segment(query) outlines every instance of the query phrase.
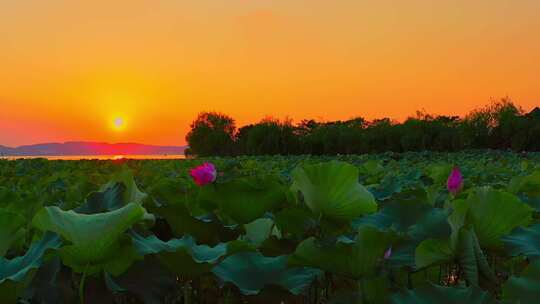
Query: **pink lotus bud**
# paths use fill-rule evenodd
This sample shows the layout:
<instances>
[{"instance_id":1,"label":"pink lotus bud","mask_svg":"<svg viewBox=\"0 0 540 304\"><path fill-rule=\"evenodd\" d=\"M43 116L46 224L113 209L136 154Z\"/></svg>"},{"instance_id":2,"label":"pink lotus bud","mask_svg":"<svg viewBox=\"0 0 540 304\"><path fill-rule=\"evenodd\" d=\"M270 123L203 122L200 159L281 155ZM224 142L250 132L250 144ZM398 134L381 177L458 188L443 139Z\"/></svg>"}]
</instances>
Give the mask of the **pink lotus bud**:
<instances>
[{"instance_id":1,"label":"pink lotus bud","mask_svg":"<svg viewBox=\"0 0 540 304\"><path fill-rule=\"evenodd\" d=\"M212 183L216 180L217 174L217 172L215 166L211 163L208 163L208 162L190 170L190 174L197 185L202 186Z\"/></svg>"},{"instance_id":2,"label":"pink lotus bud","mask_svg":"<svg viewBox=\"0 0 540 304\"><path fill-rule=\"evenodd\" d=\"M386 260L390 258L392 254L392 247L390 247L385 251L384 256L384 260Z\"/></svg>"},{"instance_id":3,"label":"pink lotus bud","mask_svg":"<svg viewBox=\"0 0 540 304\"><path fill-rule=\"evenodd\" d=\"M454 167L451 173L448 178L447 183L447 187L448 191L455 195L462 189L463 185L463 178L461 173L458 167Z\"/></svg>"}]
</instances>

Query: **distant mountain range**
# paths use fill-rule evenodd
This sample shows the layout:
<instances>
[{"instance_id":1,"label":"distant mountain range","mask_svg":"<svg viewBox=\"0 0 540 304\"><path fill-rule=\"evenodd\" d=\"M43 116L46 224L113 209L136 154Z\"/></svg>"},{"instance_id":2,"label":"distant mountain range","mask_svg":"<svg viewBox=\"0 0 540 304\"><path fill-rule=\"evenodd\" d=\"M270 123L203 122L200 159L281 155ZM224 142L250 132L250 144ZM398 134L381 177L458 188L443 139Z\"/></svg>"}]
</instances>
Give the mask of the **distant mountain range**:
<instances>
[{"instance_id":1,"label":"distant mountain range","mask_svg":"<svg viewBox=\"0 0 540 304\"><path fill-rule=\"evenodd\" d=\"M133 143L115 143L115 144L95 142L67 142L63 143L49 143L21 146L13 148L0 145L0 155L9 156L50 156L79 155L163 155L184 154L185 146L166 146L148 145Z\"/></svg>"}]
</instances>

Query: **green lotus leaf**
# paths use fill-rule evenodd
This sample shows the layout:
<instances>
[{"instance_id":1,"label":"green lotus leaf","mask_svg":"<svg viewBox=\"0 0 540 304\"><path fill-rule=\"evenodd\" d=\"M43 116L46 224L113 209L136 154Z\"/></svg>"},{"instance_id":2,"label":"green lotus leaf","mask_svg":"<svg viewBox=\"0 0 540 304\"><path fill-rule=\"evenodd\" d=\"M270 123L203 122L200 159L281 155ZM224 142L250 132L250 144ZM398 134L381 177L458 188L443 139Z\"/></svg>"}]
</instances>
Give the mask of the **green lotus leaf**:
<instances>
[{"instance_id":1,"label":"green lotus leaf","mask_svg":"<svg viewBox=\"0 0 540 304\"><path fill-rule=\"evenodd\" d=\"M393 175L386 175L378 184L374 184L366 186L378 201L384 201L390 199L393 195L402 191L403 187L403 180Z\"/></svg>"},{"instance_id":2,"label":"green lotus leaf","mask_svg":"<svg viewBox=\"0 0 540 304\"><path fill-rule=\"evenodd\" d=\"M502 242L503 242L507 251L513 256L524 255L529 258L536 259L540 257L540 224L537 223L529 227L518 227L513 230L511 234L507 235L502 238Z\"/></svg>"},{"instance_id":3,"label":"green lotus leaf","mask_svg":"<svg viewBox=\"0 0 540 304\"><path fill-rule=\"evenodd\" d=\"M407 233L412 239L417 240L423 240L429 238L445 238L451 235L451 227L448 222L449 210L446 210L438 208L434 208L430 210L420 218L417 223L409 227Z\"/></svg>"},{"instance_id":4,"label":"green lotus leaf","mask_svg":"<svg viewBox=\"0 0 540 304\"><path fill-rule=\"evenodd\" d=\"M522 202L528 205L534 209L536 213L537 212L540 212L540 196L530 196L526 194L520 193L518 196Z\"/></svg>"},{"instance_id":5,"label":"green lotus leaf","mask_svg":"<svg viewBox=\"0 0 540 304\"><path fill-rule=\"evenodd\" d=\"M109 182L101 187L100 191L104 191L110 188L115 186L115 184L122 184L125 188L122 194L122 199L124 204L131 203L143 204L149 195L139 190L133 176L133 174L128 168L124 168L123 170L116 174L112 176Z\"/></svg>"},{"instance_id":6,"label":"green lotus leaf","mask_svg":"<svg viewBox=\"0 0 540 304\"><path fill-rule=\"evenodd\" d=\"M136 233L132 232L133 243L137 251L140 256L151 255L156 255L160 262L169 270L177 274L194 276L208 273L215 263L223 256L227 253L227 244L221 243L213 247L205 245L197 245L194 239L190 236L186 236L181 239L173 239L166 242L160 240L154 235L144 237Z\"/></svg>"},{"instance_id":7,"label":"green lotus leaf","mask_svg":"<svg viewBox=\"0 0 540 304\"><path fill-rule=\"evenodd\" d=\"M502 247L501 237L508 234L515 228L519 226L526 226L530 224L532 220L533 209L519 200L515 195L500 190L496 190L485 187L475 189L470 193L467 199L468 204L469 204L466 221L474 226L474 230L481 246L490 249L497 249Z\"/></svg>"},{"instance_id":8,"label":"green lotus leaf","mask_svg":"<svg viewBox=\"0 0 540 304\"><path fill-rule=\"evenodd\" d=\"M538 303L538 299L540 299L540 260L537 260L527 266L520 276L514 276L510 277L503 287L503 299L508 301L511 303L518 303L529 304Z\"/></svg>"},{"instance_id":9,"label":"green lotus leaf","mask_svg":"<svg viewBox=\"0 0 540 304\"><path fill-rule=\"evenodd\" d=\"M20 296L26 285L30 283L31 278L37 268L41 266L44 254L48 249L58 249L62 243L58 235L54 233L45 233L40 241L33 243L24 256L17 257L10 260L4 258L0 258L0 303L15 303L16 299Z\"/></svg>"},{"instance_id":10,"label":"green lotus leaf","mask_svg":"<svg viewBox=\"0 0 540 304\"><path fill-rule=\"evenodd\" d=\"M63 264L71 268L74 272L90 274L95 274L103 270L114 275L119 275L126 271L136 260L143 259L137 252L133 245L130 237L126 234L122 234L111 246L107 252L100 259L89 262L87 258L79 255L78 252L79 248L72 246L65 246L59 250Z\"/></svg>"},{"instance_id":11,"label":"green lotus leaf","mask_svg":"<svg viewBox=\"0 0 540 304\"><path fill-rule=\"evenodd\" d=\"M434 164L427 167L427 175L432 179L435 184L440 185L446 183L448 176L449 176L453 166L450 164L445 164L439 163L441 164Z\"/></svg>"},{"instance_id":12,"label":"green lotus leaf","mask_svg":"<svg viewBox=\"0 0 540 304\"><path fill-rule=\"evenodd\" d=\"M402 192L392 197L392 199L385 203L380 205L382 207L378 212L355 219L352 223L353 228L357 229L359 227L363 225L371 225L381 229L391 228L400 232L406 232L410 227L416 223L434 208L427 201L427 193L422 189L415 189Z\"/></svg>"},{"instance_id":13,"label":"green lotus leaf","mask_svg":"<svg viewBox=\"0 0 540 304\"><path fill-rule=\"evenodd\" d=\"M385 264L393 268L410 267L408 268L412 269L416 268L415 255L415 251L419 243L417 241L408 239L398 239L392 245L392 253L389 259L385 260Z\"/></svg>"},{"instance_id":14,"label":"green lotus leaf","mask_svg":"<svg viewBox=\"0 0 540 304\"><path fill-rule=\"evenodd\" d=\"M29 270L37 268L41 265L42 257L48 249L58 249L62 243L58 235L51 233L45 233L40 241L33 243L24 256L17 257L10 260L4 258L0 258L0 284L7 280L18 282L22 281L25 277Z\"/></svg>"},{"instance_id":15,"label":"green lotus leaf","mask_svg":"<svg viewBox=\"0 0 540 304\"><path fill-rule=\"evenodd\" d=\"M461 303L480 304L497 303L497 300L487 292L477 287L462 288L446 287L431 284L423 286L410 290L404 290L401 292L392 296L391 301L392 304L430 304L434 303L445 304L463 304Z\"/></svg>"},{"instance_id":16,"label":"green lotus leaf","mask_svg":"<svg viewBox=\"0 0 540 304\"><path fill-rule=\"evenodd\" d=\"M365 187L358 183L358 169L354 166L346 163L334 161L312 165L305 165L297 168L291 173L293 180L292 188L301 192L307 205L315 214L319 214L330 219L335 220L349 221L362 215L372 213L377 210L377 204L373 196Z\"/></svg>"},{"instance_id":17,"label":"green lotus leaf","mask_svg":"<svg viewBox=\"0 0 540 304\"><path fill-rule=\"evenodd\" d=\"M209 221L199 219L192 216L185 204L187 204L180 194L178 201L170 202L167 204L154 209L153 210L154 213L164 218L175 236L177 237L181 237L185 235L191 235L201 242L209 244L213 244L234 239L236 238L236 234L232 229L224 228L222 224L216 219Z\"/></svg>"},{"instance_id":18,"label":"green lotus leaf","mask_svg":"<svg viewBox=\"0 0 540 304\"><path fill-rule=\"evenodd\" d=\"M0 210L0 257L3 257L9 249L12 244L16 241L24 236L25 231L24 227L26 223L25 219L20 215L16 213L4 210Z\"/></svg>"},{"instance_id":19,"label":"green lotus leaf","mask_svg":"<svg viewBox=\"0 0 540 304\"><path fill-rule=\"evenodd\" d=\"M148 196L139 190L134 180L132 173L128 170L124 169L123 171L113 176L109 182L101 187L99 191L90 193L87 198L84 204L75 209L76 213L93 214L116 210L130 203L142 204Z\"/></svg>"},{"instance_id":20,"label":"green lotus leaf","mask_svg":"<svg viewBox=\"0 0 540 304\"><path fill-rule=\"evenodd\" d=\"M467 215L470 207L469 203L465 200L461 199L457 199L450 203L449 208L452 211L448 218L448 222L451 227L452 231L451 238L451 242L452 248L456 249L459 238L459 232L466 224Z\"/></svg>"},{"instance_id":21,"label":"green lotus leaf","mask_svg":"<svg viewBox=\"0 0 540 304\"><path fill-rule=\"evenodd\" d=\"M468 229L462 228L459 232L459 239L457 249L457 256L466 280L469 285L479 286L481 281L493 283L497 284L497 279L493 271L490 267L485 256L480 247L480 245L473 228Z\"/></svg>"},{"instance_id":22,"label":"green lotus leaf","mask_svg":"<svg viewBox=\"0 0 540 304\"><path fill-rule=\"evenodd\" d=\"M528 194L526 196L536 197L540 197L540 170L538 170L526 176L514 177L510 182L508 186L508 191L515 194L520 193Z\"/></svg>"},{"instance_id":23,"label":"green lotus leaf","mask_svg":"<svg viewBox=\"0 0 540 304\"><path fill-rule=\"evenodd\" d=\"M252 244L244 240L232 240L234 241L227 242L227 255L233 255L237 253L244 252L255 252L259 249L258 248Z\"/></svg>"},{"instance_id":24,"label":"green lotus leaf","mask_svg":"<svg viewBox=\"0 0 540 304\"><path fill-rule=\"evenodd\" d=\"M474 286L478 286L479 278L478 264L476 260L474 249L474 241L472 232L466 229L461 229L459 233L459 241L457 249L458 255L459 263L463 269L466 281Z\"/></svg>"},{"instance_id":25,"label":"green lotus leaf","mask_svg":"<svg viewBox=\"0 0 540 304\"><path fill-rule=\"evenodd\" d=\"M55 256L43 262L33 277L31 284L25 290L23 297L26 301L44 304L69 303L76 303L77 295L75 289L71 288L72 284L72 274L70 269L63 266L59 256Z\"/></svg>"},{"instance_id":26,"label":"green lotus leaf","mask_svg":"<svg viewBox=\"0 0 540 304\"><path fill-rule=\"evenodd\" d=\"M257 246L258 246L271 236L277 236L279 239L281 236L281 234L275 225L274 221L269 218L261 218L249 223L244 225L246 233L244 237L247 241Z\"/></svg>"},{"instance_id":27,"label":"green lotus leaf","mask_svg":"<svg viewBox=\"0 0 540 304\"><path fill-rule=\"evenodd\" d=\"M415 256L415 262L417 268L422 268L430 266L443 264L450 261L455 257L455 253L451 246L449 239L426 239L420 243L416 249Z\"/></svg>"},{"instance_id":28,"label":"green lotus leaf","mask_svg":"<svg viewBox=\"0 0 540 304\"><path fill-rule=\"evenodd\" d=\"M202 187L200 191L199 200L200 205L209 211L214 211L218 214L226 219L231 219L235 222L241 224L249 223L257 219L286 201L285 192L285 188L278 177L274 176L264 176L262 177L240 177L223 183Z\"/></svg>"},{"instance_id":29,"label":"green lotus leaf","mask_svg":"<svg viewBox=\"0 0 540 304\"><path fill-rule=\"evenodd\" d=\"M284 235L292 235L298 237L302 237L307 231L316 227L316 221L312 217L312 213L306 209L302 209L294 207L288 207L275 214L275 221L276 225Z\"/></svg>"},{"instance_id":30,"label":"green lotus leaf","mask_svg":"<svg viewBox=\"0 0 540 304\"><path fill-rule=\"evenodd\" d=\"M28 283L26 282L22 282L6 281L0 284L0 302L7 304L13 304L18 303L18 299L24 291L25 287Z\"/></svg>"},{"instance_id":31,"label":"green lotus leaf","mask_svg":"<svg viewBox=\"0 0 540 304\"><path fill-rule=\"evenodd\" d=\"M393 233L380 231L373 227L369 226L364 226L359 229L356 239L351 243L338 242L329 246L319 245L313 237L305 240L298 245L294 254L290 256L289 263L293 266L303 266L319 268L329 272L344 275L351 278L357 279L374 275L377 267L382 263L385 252L391 245L395 237Z\"/></svg>"},{"instance_id":32,"label":"green lotus leaf","mask_svg":"<svg viewBox=\"0 0 540 304\"><path fill-rule=\"evenodd\" d=\"M277 285L282 287L294 294L299 294L308 287L315 278L321 274L320 270L311 268L301 267L287 268L287 256L269 257L264 257L260 253L252 252L242 252L228 257L211 270L213 273L222 280L226 282L230 282L237 286L243 294L252 295L259 293L265 286L272 285Z\"/></svg>"},{"instance_id":33,"label":"green lotus leaf","mask_svg":"<svg viewBox=\"0 0 540 304\"><path fill-rule=\"evenodd\" d=\"M109 212L94 214L80 214L73 211L64 211L57 207L46 207L40 210L35 216L33 220L33 225L38 228L44 231L52 231L57 233L72 244L64 246L61 250L62 259L64 263L69 262L70 266L78 265L82 267L94 266L103 264L105 260L114 256L115 253L122 252L131 253L130 245L123 242L124 247L119 241L126 230L136 223L142 220L147 215L145 210L141 205L134 203L130 203L123 207Z\"/></svg>"},{"instance_id":34,"label":"green lotus leaf","mask_svg":"<svg viewBox=\"0 0 540 304\"><path fill-rule=\"evenodd\" d=\"M420 241L427 238L443 238L449 236L451 232L451 228L447 220L450 211L439 208L434 208L428 201L427 194L424 189L417 189L419 190L405 191L394 197L389 202L385 203L379 212L362 217L353 221L352 226L356 229L363 225L370 225L382 229L390 228L398 232L406 232L412 239Z\"/></svg>"},{"instance_id":35,"label":"green lotus leaf","mask_svg":"<svg viewBox=\"0 0 540 304\"><path fill-rule=\"evenodd\" d=\"M176 283L176 276L162 268L157 260L154 258L145 257L144 261L139 261L133 264L126 272L119 276L113 276L108 273L104 274L107 287L114 292L119 293L128 292L136 296L146 303L158 304L163 302L167 295Z\"/></svg>"},{"instance_id":36,"label":"green lotus leaf","mask_svg":"<svg viewBox=\"0 0 540 304\"><path fill-rule=\"evenodd\" d=\"M118 209L125 205L123 198L123 194L125 191L125 186L121 183L112 183L109 187L102 191L90 193L86 199L86 202L82 205L76 208L75 211L82 214L92 214L101 213Z\"/></svg>"}]
</instances>

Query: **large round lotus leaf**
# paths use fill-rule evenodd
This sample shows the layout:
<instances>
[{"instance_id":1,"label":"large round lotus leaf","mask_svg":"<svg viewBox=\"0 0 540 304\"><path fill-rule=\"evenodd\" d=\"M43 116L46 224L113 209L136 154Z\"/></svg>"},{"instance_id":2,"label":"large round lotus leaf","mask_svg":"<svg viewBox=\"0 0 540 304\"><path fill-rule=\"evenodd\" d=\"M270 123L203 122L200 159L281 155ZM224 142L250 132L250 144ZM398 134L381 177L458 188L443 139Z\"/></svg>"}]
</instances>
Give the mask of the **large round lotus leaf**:
<instances>
[{"instance_id":1,"label":"large round lotus leaf","mask_svg":"<svg viewBox=\"0 0 540 304\"><path fill-rule=\"evenodd\" d=\"M173 239L166 242L160 240L154 235L144 237L132 232L133 242L139 255L143 256L146 255L155 254L161 263L170 271L180 275L188 275L193 276L208 273L214 264L223 256L227 253L227 244L221 243L213 247L205 245L197 245L192 237L186 236L181 239Z\"/></svg>"},{"instance_id":2,"label":"large round lotus leaf","mask_svg":"<svg viewBox=\"0 0 540 304\"><path fill-rule=\"evenodd\" d=\"M529 265L521 274L520 276L514 276L510 277L503 287L503 299L513 303L531 304L538 303L538 299L540 299L540 260L537 260Z\"/></svg>"},{"instance_id":3,"label":"large round lotus leaf","mask_svg":"<svg viewBox=\"0 0 540 304\"><path fill-rule=\"evenodd\" d=\"M104 191L109 188L119 183L123 185L125 189L122 194L122 197L124 204L131 203L143 204L147 197L147 194L139 190L135 182L132 172L128 168L124 168L122 171L112 176L109 182L101 187L100 191Z\"/></svg>"},{"instance_id":4,"label":"large round lotus leaf","mask_svg":"<svg viewBox=\"0 0 540 304\"><path fill-rule=\"evenodd\" d=\"M535 224L527 228L522 227L518 227L512 231L512 233L503 237L502 241L504 244L507 251L513 256L517 256L523 254L529 258L533 258L535 259L540 257L540 224Z\"/></svg>"},{"instance_id":5,"label":"large round lotus leaf","mask_svg":"<svg viewBox=\"0 0 540 304\"><path fill-rule=\"evenodd\" d=\"M77 291L72 288L72 271L67 267L63 267L61 260L58 256L50 258L46 258L41 266L37 270L33 276L31 283L27 287L23 295L24 299L32 303L50 304L63 303L77 303Z\"/></svg>"},{"instance_id":6,"label":"large round lotus leaf","mask_svg":"<svg viewBox=\"0 0 540 304\"><path fill-rule=\"evenodd\" d=\"M391 304L430 304L434 303L443 304L461 304L465 303L470 304L480 304L497 303L497 300L487 292L477 287L461 288L446 287L429 284L425 286L419 287L412 290L405 290L391 297Z\"/></svg>"},{"instance_id":7,"label":"large round lotus leaf","mask_svg":"<svg viewBox=\"0 0 540 304\"><path fill-rule=\"evenodd\" d=\"M354 242L338 242L329 246L319 245L313 237L305 240L298 245L294 254L290 257L289 261L290 265L297 266L303 266L319 268L332 273L343 275L356 279L363 277L374 275L378 265L382 264L385 252L391 245L395 237L393 233L380 231L373 227L369 226L365 226L360 228L357 236Z\"/></svg>"},{"instance_id":8,"label":"large round lotus leaf","mask_svg":"<svg viewBox=\"0 0 540 304\"><path fill-rule=\"evenodd\" d=\"M456 248L459 236L459 232L461 228L463 228L466 224L466 220L470 204L465 200L461 199L457 199L452 201L449 205L449 209L451 209L451 213L448 217L448 222L451 227L452 231L451 237L452 247Z\"/></svg>"},{"instance_id":9,"label":"large round lotus leaf","mask_svg":"<svg viewBox=\"0 0 540 304\"><path fill-rule=\"evenodd\" d=\"M407 232L412 239L417 240L421 240L432 237L435 238L441 238L449 236L451 232L451 228L447 221L449 211L444 209L434 207L428 203L427 194L424 189L403 192L395 196L389 201L385 203L380 211L376 213L361 217L353 221L352 226L356 229L363 225L369 225L374 226L380 229L390 228L399 232Z\"/></svg>"},{"instance_id":10,"label":"large round lotus leaf","mask_svg":"<svg viewBox=\"0 0 540 304\"><path fill-rule=\"evenodd\" d=\"M19 282L24 279L29 270L37 268L41 265L42 255L49 249L58 249L62 243L58 235L51 233L45 233L43 237L40 241L33 243L24 256L17 257L10 260L4 258L0 258L0 284L7 280Z\"/></svg>"},{"instance_id":11,"label":"large round lotus leaf","mask_svg":"<svg viewBox=\"0 0 540 304\"><path fill-rule=\"evenodd\" d=\"M527 196L536 197L540 196L540 171L536 171L531 174L526 176L521 176L513 178L510 182L508 186L508 191L515 193L523 193L529 195Z\"/></svg>"},{"instance_id":12,"label":"large round lotus leaf","mask_svg":"<svg viewBox=\"0 0 540 304\"><path fill-rule=\"evenodd\" d=\"M263 177L246 177L236 178L223 183L205 186L200 190L199 201L200 205L210 211L215 211L207 209L217 209L217 213L225 218L229 218L237 223L244 224L251 222L257 219L281 204L286 201L284 186L276 176L265 176Z\"/></svg>"},{"instance_id":13,"label":"large round lotus leaf","mask_svg":"<svg viewBox=\"0 0 540 304\"><path fill-rule=\"evenodd\" d=\"M501 237L508 234L515 228L519 226L526 226L530 224L532 220L533 209L519 200L515 195L503 191L491 189L487 187L478 188L471 192L467 199L469 206L467 217L467 221L473 225L480 244L483 247L493 249L502 247Z\"/></svg>"},{"instance_id":14,"label":"large round lotus leaf","mask_svg":"<svg viewBox=\"0 0 540 304\"><path fill-rule=\"evenodd\" d=\"M379 212L355 219L352 224L355 229L363 225L371 225L380 229L391 228L400 232L405 232L408 228L416 223L433 208L427 201L427 195L424 189L417 189L413 190L405 191L394 196L387 203L381 204L381 208Z\"/></svg>"},{"instance_id":15,"label":"large round lotus leaf","mask_svg":"<svg viewBox=\"0 0 540 304\"><path fill-rule=\"evenodd\" d=\"M536 212L540 212L540 196L530 196L526 194L520 193L518 196L522 202L532 207L535 211Z\"/></svg>"},{"instance_id":16,"label":"large round lotus leaf","mask_svg":"<svg viewBox=\"0 0 540 304\"><path fill-rule=\"evenodd\" d=\"M490 267L485 256L480 247L480 245L473 228L461 228L458 234L458 241L456 249L456 254L465 279L469 285L478 286L482 282L498 283L493 271Z\"/></svg>"},{"instance_id":17,"label":"large round lotus leaf","mask_svg":"<svg viewBox=\"0 0 540 304\"><path fill-rule=\"evenodd\" d=\"M415 250L418 245L417 241L412 240L408 239L398 239L392 246L391 254L390 258L385 261L385 264L392 268L400 268L405 266L413 269L416 267L415 260Z\"/></svg>"},{"instance_id":18,"label":"large round lotus leaf","mask_svg":"<svg viewBox=\"0 0 540 304\"><path fill-rule=\"evenodd\" d=\"M0 257L3 257L9 249L13 242L21 238L24 234L25 219L18 214L8 211L0 210Z\"/></svg>"},{"instance_id":19,"label":"large round lotus leaf","mask_svg":"<svg viewBox=\"0 0 540 304\"><path fill-rule=\"evenodd\" d=\"M302 209L294 207L288 207L275 214L275 222L277 226L284 235L290 235L298 237L302 237L307 231L316 227L316 220L312 218L312 213L306 209Z\"/></svg>"},{"instance_id":20,"label":"large round lotus leaf","mask_svg":"<svg viewBox=\"0 0 540 304\"><path fill-rule=\"evenodd\" d=\"M387 175L382 179L380 183L367 186L368 189L374 196L378 201L383 201L388 199L392 197L395 193L399 193L403 187L403 179L393 175Z\"/></svg>"},{"instance_id":21,"label":"large round lotus leaf","mask_svg":"<svg viewBox=\"0 0 540 304\"><path fill-rule=\"evenodd\" d=\"M427 175L432 179L435 184L440 185L444 184L446 181L449 175L452 170L452 165L450 164L434 164L427 167Z\"/></svg>"},{"instance_id":22,"label":"large round lotus leaf","mask_svg":"<svg viewBox=\"0 0 540 304\"><path fill-rule=\"evenodd\" d=\"M51 233L46 233L41 240L31 245L25 255L9 260L4 258L0 258L0 303L15 303L17 298L22 292L24 288L29 282L35 270L41 266L44 253L49 249L58 249L61 245L61 241L57 234Z\"/></svg>"},{"instance_id":23,"label":"large round lotus leaf","mask_svg":"<svg viewBox=\"0 0 540 304\"><path fill-rule=\"evenodd\" d=\"M242 252L228 257L212 269L212 272L222 280L226 282L230 282L237 286L243 294L249 295L258 294L266 285L277 285L282 287L294 294L300 294L303 290L307 288L316 277L321 274L320 270L311 268L301 267L287 268L287 256L269 257L264 257L260 253L252 252Z\"/></svg>"},{"instance_id":24,"label":"large round lotus leaf","mask_svg":"<svg viewBox=\"0 0 540 304\"><path fill-rule=\"evenodd\" d=\"M407 234L414 240L423 240L429 238L444 238L450 236L451 232L451 227L448 222L448 218L450 211L446 209L437 208L433 208L420 218L417 223L409 227Z\"/></svg>"},{"instance_id":25,"label":"large round lotus leaf","mask_svg":"<svg viewBox=\"0 0 540 304\"><path fill-rule=\"evenodd\" d=\"M117 174L112 176L111 180L100 188L100 191L93 192L88 195L85 203L75 209L76 213L92 214L115 210L124 206L129 203L133 203L142 204L148 196L139 190L134 180L132 173L129 170L125 169Z\"/></svg>"},{"instance_id":26,"label":"large round lotus leaf","mask_svg":"<svg viewBox=\"0 0 540 304\"><path fill-rule=\"evenodd\" d=\"M417 268L422 268L434 265L438 265L446 263L452 260L455 254L453 249L451 248L450 239L426 239L420 243L416 249L415 254L415 262Z\"/></svg>"},{"instance_id":27,"label":"large round lotus leaf","mask_svg":"<svg viewBox=\"0 0 540 304\"><path fill-rule=\"evenodd\" d=\"M174 236L179 237L186 235L191 235L201 242L211 244L218 243L221 241L226 241L237 238L233 230L226 228L216 219L212 221L205 221L195 218L189 214L189 210L185 207L184 202L177 202L175 203L166 205L155 209L154 212L163 217L171 228Z\"/></svg>"},{"instance_id":28,"label":"large round lotus leaf","mask_svg":"<svg viewBox=\"0 0 540 304\"><path fill-rule=\"evenodd\" d=\"M269 218L260 218L250 223L243 225L246 233L244 239L256 246L258 246L271 236L275 236L279 238L282 237L278 229L277 229L273 220Z\"/></svg>"},{"instance_id":29,"label":"large round lotus leaf","mask_svg":"<svg viewBox=\"0 0 540 304\"><path fill-rule=\"evenodd\" d=\"M373 196L365 187L358 183L358 170L355 166L342 162L333 161L314 165L306 165L301 167L297 167L292 173L293 183L292 188L301 192L308 207L315 213L334 220L352 220L364 214L374 213L377 209L377 205Z\"/></svg>"},{"instance_id":30,"label":"large round lotus leaf","mask_svg":"<svg viewBox=\"0 0 540 304\"><path fill-rule=\"evenodd\" d=\"M70 261L79 261L83 266L88 264L101 263L103 259L110 255L112 250L116 249L117 242L121 235L130 227L144 218L146 214L145 210L141 205L134 203L131 203L119 209L109 212L94 214L79 214L72 211L64 211L57 207L46 207L40 210L33 219L34 226L44 231L52 231L61 235L65 239L72 243L62 248L63 252L67 255Z\"/></svg>"},{"instance_id":31,"label":"large round lotus leaf","mask_svg":"<svg viewBox=\"0 0 540 304\"><path fill-rule=\"evenodd\" d=\"M79 248L69 245L62 247L59 251L60 258L62 259L63 264L69 267L75 272L82 273L84 272L88 275L95 274L103 270L114 275L119 275L126 271L134 261L142 259L142 257L138 255L133 245L130 237L126 234L122 234L110 247L105 254L98 260L88 261L87 257L82 257L78 254Z\"/></svg>"},{"instance_id":32,"label":"large round lotus leaf","mask_svg":"<svg viewBox=\"0 0 540 304\"><path fill-rule=\"evenodd\" d=\"M109 289L117 293L128 292L136 296L147 304L158 304L163 302L170 290L174 288L176 284L176 276L170 272L163 269L155 259L146 257L143 261L139 261L133 264L126 272L119 276L113 276L105 272L105 281Z\"/></svg>"},{"instance_id":33,"label":"large round lotus leaf","mask_svg":"<svg viewBox=\"0 0 540 304\"><path fill-rule=\"evenodd\" d=\"M123 194L125 191L125 186L121 183L114 183L107 188L103 191L95 192L90 193L86 199L85 203L75 209L76 213L87 214L93 214L105 212L114 210L120 208L126 204L123 200Z\"/></svg>"},{"instance_id":34,"label":"large round lotus leaf","mask_svg":"<svg viewBox=\"0 0 540 304\"><path fill-rule=\"evenodd\" d=\"M18 299L24 291L25 286L25 282L4 281L6 282L0 283L0 303L7 304L13 304L18 303Z\"/></svg>"}]
</instances>

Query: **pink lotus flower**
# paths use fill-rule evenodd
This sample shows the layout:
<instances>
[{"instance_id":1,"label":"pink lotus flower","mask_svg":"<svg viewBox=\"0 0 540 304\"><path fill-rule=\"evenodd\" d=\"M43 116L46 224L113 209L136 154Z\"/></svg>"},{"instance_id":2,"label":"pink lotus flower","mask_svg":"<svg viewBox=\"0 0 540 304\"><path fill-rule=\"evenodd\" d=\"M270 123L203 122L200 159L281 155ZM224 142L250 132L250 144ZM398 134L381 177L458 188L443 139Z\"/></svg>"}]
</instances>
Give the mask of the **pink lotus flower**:
<instances>
[{"instance_id":1,"label":"pink lotus flower","mask_svg":"<svg viewBox=\"0 0 540 304\"><path fill-rule=\"evenodd\" d=\"M216 180L217 174L217 172L215 166L211 163L208 163L208 162L190 170L190 174L197 185L202 186L212 183Z\"/></svg>"},{"instance_id":2,"label":"pink lotus flower","mask_svg":"<svg viewBox=\"0 0 540 304\"><path fill-rule=\"evenodd\" d=\"M391 257L392 253L392 247L390 247L385 251L384 256L384 260L388 260Z\"/></svg>"},{"instance_id":3,"label":"pink lotus flower","mask_svg":"<svg viewBox=\"0 0 540 304\"><path fill-rule=\"evenodd\" d=\"M463 178L461 173L458 167L454 167L448 178L447 183L447 187L448 191L454 195L455 195L460 192L463 186Z\"/></svg>"}]
</instances>

